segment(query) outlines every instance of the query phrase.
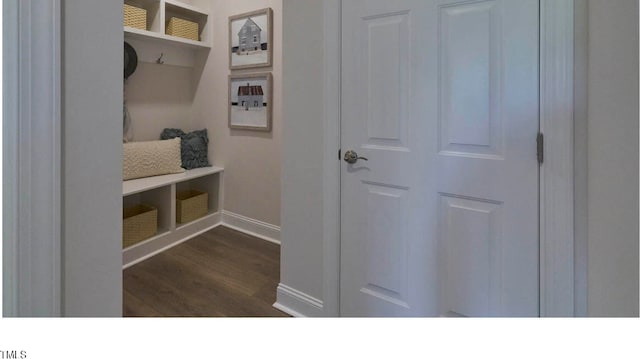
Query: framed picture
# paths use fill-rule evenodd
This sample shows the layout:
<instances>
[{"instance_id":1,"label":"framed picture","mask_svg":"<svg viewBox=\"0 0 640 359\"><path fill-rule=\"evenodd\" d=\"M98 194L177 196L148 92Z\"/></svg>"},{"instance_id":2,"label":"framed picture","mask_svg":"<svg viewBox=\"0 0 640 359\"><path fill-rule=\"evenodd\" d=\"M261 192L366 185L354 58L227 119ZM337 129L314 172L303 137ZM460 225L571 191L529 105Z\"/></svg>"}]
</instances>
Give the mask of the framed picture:
<instances>
[{"instance_id":1,"label":"framed picture","mask_svg":"<svg viewBox=\"0 0 640 359\"><path fill-rule=\"evenodd\" d=\"M229 89L228 124L231 129L241 129L271 132L272 116L272 77L271 73L257 73L255 74L229 75Z\"/></svg>"},{"instance_id":2,"label":"framed picture","mask_svg":"<svg viewBox=\"0 0 640 359\"><path fill-rule=\"evenodd\" d=\"M229 17L229 61L230 69L237 69L272 66L272 52L272 8L266 8L259 10Z\"/></svg>"}]
</instances>

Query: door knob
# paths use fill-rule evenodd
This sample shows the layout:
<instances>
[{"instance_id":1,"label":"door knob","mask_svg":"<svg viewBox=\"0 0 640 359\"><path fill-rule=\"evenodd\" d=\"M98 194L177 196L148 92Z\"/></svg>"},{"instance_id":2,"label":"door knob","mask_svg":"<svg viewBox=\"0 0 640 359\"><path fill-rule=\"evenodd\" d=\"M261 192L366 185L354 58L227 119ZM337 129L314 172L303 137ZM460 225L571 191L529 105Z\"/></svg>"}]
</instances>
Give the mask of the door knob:
<instances>
[{"instance_id":1,"label":"door knob","mask_svg":"<svg viewBox=\"0 0 640 359\"><path fill-rule=\"evenodd\" d=\"M347 152L346 150L344 157L344 161L350 164L354 164L355 163L360 159L367 161L368 161L368 159L364 157L359 157L357 153L356 152L352 150L348 150Z\"/></svg>"}]
</instances>

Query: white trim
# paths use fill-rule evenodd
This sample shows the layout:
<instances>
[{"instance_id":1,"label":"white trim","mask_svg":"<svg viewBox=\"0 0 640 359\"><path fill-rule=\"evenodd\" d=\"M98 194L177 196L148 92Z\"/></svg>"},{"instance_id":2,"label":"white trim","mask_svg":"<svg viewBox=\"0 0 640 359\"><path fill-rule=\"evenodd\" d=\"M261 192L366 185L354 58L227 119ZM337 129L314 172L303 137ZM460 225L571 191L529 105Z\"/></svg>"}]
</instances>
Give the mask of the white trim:
<instances>
[{"instance_id":1,"label":"white trim","mask_svg":"<svg viewBox=\"0 0 640 359\"><path fill-rule=\"evenodd\" d=\"M61 249L61 120L60 83L61 13L60 0L3 2L4 13L3 18L7 23L6 28L16 32L5 32L5 53L14 54L5 65L5 89L17 90L5 103L5 141L4 155L8 164L4 172L4 194L12 194L4 198L4 220L13 223L6 227L3 237L6 242L4 299L8 303L3 307L5 316L60 316L62 312ZM4 91L5 96L13 91Z\"/></svg>"},{"instance_id":2,"label":"white trim","mask_svg":"<svg viewBox=\"0 0 640 359\"><path fill-rule=\"evenodd\" d=\"M588 5L586 1L574 1L574 112L574 254L574 281L575 285L574 296L574 315L578 317L587 317L587 275L588 239L587 235L588 225L588 202L587 198L588 192L588 164L587 160L588 146L587 125L588 79Z\"/></svg>"},{"instance_id":3,"label":"white trim","mask_svg":"<svg viewBox=\"0 0 640 359\"><path fill-rule=\"evenodd\" d=\"M340 161L336 150L340 148L341 134L340 128L341 78L341 22L342 0L327 0L323 2L324 8L324 128L323 205L323 295L325 316L338 317L340 312L339 293L340 271Z\"/></svg>"},{"instance_id":4,"label":"white trim","mask_svg":"<svg viewBox=\"0 0 640 359\"><path fill-rule=\"evenodd\" d=\"M280 245L280 227L235 213L224 210L222 212L222 224L226 227L236 230L255 237Z\"/></svg>"},{"instance_id":5,"label":"white trim","mask_svg":"<svg viewBox=\"0 0 640 359\"><path fill-rule=\"evenodd\" d=\"M19 75L20 64L18 51L20 39L19 34L19 1L4 1L3 6L3 153L3 243L2 249L3 263L3 295L2 300L4 317L13 317L18 315L18 284L17 255L18 215L15 209L18 208L18 148L19 100L18 91L12 90L20 88Z\"/></svg>"},{"instance_id":6,"label":"white trim","mask_svg":"<svg viewBox=\"0 0 640 359\"><path fill-rule=\"evenodd\" d=\"M273 304L273 307L293 317L308 317L303 314L283 305L277 302Z\"/></svg>"},{"instance_id":7,"label":"white trim","mask_svg":"<svg viewBox=\"0 0 640 359\"><path fill-rule=\"evenodd\" d=\"M295 317L320 317L324 316L323 305L323 301L281 283L277 287L277 301L272 305L276 308Z\"/></svg>"},{"instance_id":8,"label":"white trim","mask_svg":"<svg viewBox=\"0 0 640 359\"><path fill-rule=\"evenodd\" d=\"M573 181L573 42L574 30L573 26L574 0L541 0L540 22L541 32L540 43L541 59L540 110L540 125L545 134L545 164L541 167L540 218L540 239L541 243L540 264L540 292L541 316L574 316L574 286ZM330 170L334 167L326 165L334 161L338 147L333 140L337 137L329 129L340 128L340 117L328 104L335 104L328 96L325 103L325 138L324 145L325 183L323 198L326 203L332 203L333 219L325 217L325 225L339 218L340 205L333 202L333 194L340 192L340 184L332 182ZM340 248L340 240L325 226L324 243L324 276L323 293L331 301L339 289L339 277L327 274L339 272L339 249L337 254L329 249ZM335 68L334 60L340 57L341 46L336 46L333 36L341 18L340 12L325 10L325 58L325 70ZM340 82L325 78L325 94L339 94ZM341 0L325 1L325 7L328 3L341 4Z\"/></svg>"},{"instance_id":9,"label":"white trim","mask_svg":"<svg viewBox=\"0 0 640 359\"><path fill-rule=\"evenodd\" d=\"M574 191L573 183L574 179L573 96L574 6L573 0L541 0L540 5L540 130L545 135L544 144L544 161L540 171L540 316L574 316Z\"/></svg>"}]
</instances>

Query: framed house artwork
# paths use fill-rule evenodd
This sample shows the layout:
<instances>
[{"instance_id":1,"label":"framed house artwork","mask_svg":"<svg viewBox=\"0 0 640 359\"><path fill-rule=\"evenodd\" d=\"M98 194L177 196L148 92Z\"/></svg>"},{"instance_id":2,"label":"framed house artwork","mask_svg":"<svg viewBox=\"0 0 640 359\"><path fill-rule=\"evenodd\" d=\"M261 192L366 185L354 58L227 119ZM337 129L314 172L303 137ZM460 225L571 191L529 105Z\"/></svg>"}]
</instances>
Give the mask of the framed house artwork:
<instances>
[{"instance_id":1,"label":"framed house artwork","mask_svg":"<svg viewBox=\"0 0 640 359\"><path fill-rule=\"evenodd\" d=\"M229 17L229 61L230 69L238 69L260 67L267 67L272 65L272 41L273 37L272 32L272 8L266 8L255 11L236 15Z\"/></svg>"},{"instance_id":2,"label":"framed house artwork","mask_svg":"<svg viewBox=\"0 0 640 359\"><path fill-rule=\"evenodd\" d=\"M231 129L241 129L271 132L272 116L272 77L271 73L257 73L255 74L229 75L229 87L228 124Z\"/></svg>"}]
</instances>

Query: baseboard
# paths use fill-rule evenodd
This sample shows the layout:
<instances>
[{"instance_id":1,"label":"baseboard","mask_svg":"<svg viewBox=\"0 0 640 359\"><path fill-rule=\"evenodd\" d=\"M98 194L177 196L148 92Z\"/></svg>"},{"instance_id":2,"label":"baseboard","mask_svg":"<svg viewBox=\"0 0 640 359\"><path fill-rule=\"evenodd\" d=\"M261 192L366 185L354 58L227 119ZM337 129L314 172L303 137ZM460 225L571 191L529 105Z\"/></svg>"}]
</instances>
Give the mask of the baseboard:
<instances>
[{"instance_id":1,"label":"baseboard","mask_svg":"<svg viewBox=\"0 0 640 359\"><path fill-rule=\"evenodd\" d=\"M150 240L137 244L123 250L123 269L125 269L192 238L215 228L220 225L227 227L270 242L280 245L280 227L231 212L222 210L222 213L217 213L197 221L184 227L168 232Z\"/></svg>"},{"instance_id":2,"label":"baseboard","mask_svg":"<svg viewBox=\"0 0 640 359\"><path fill-rule=\"evenodd\" d=\"M227 227L273 243L280 244L280 227L231 212L224 210L222 212L222 224Z\"/></svg>"},{"instance_id":3,"label":"baseboard","mask_svg":"<svg viewBox=\"0 0 640 359\"><path fill-rule=\"evenodd\" d=\"M316 298L281 283L277 287L277 301L272 305L277 309L282 311L295 317L321 317L325 316L323 308L323 302Z\"/></svg>"}]
</instances>

